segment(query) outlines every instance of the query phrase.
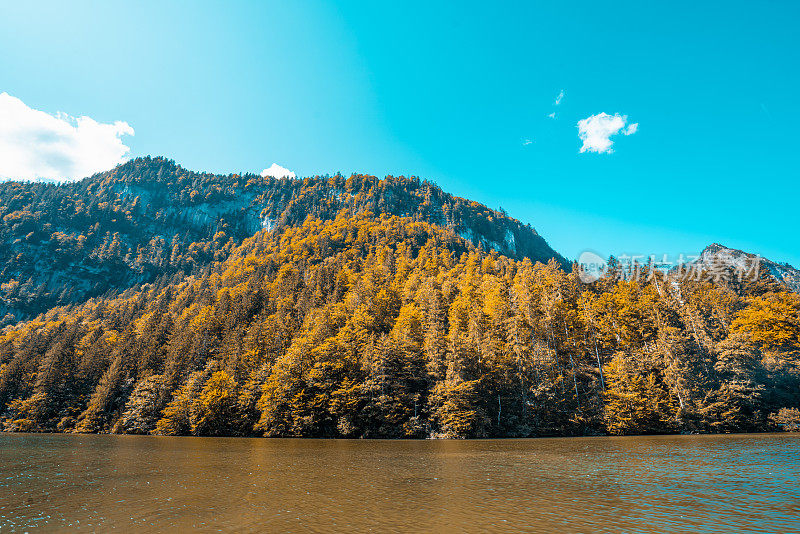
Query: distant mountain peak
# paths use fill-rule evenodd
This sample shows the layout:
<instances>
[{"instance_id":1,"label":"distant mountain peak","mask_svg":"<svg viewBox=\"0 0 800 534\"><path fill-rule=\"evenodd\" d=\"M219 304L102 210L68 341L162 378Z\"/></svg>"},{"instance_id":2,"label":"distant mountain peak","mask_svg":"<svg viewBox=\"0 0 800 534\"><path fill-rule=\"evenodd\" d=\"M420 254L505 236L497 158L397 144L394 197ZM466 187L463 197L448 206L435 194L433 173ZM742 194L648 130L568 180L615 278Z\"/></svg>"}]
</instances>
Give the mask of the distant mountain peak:
<instances>
[{"instance_id":1,"label":"distant mountain peak","mask_svg":"<svg viewBox=\"0 0 800 534\"><path fill-rule=\"evenodd\" d=\"M706 271L713 271L725 268L736 272L765 274L775 281L793 292L800 293L800 271L787 263L781 264L759 255L728 247L719 243L712 243L705 248L695 262L701 264ZM757 269L753 262L758 262Z\"/></svg>"}]
</instances>

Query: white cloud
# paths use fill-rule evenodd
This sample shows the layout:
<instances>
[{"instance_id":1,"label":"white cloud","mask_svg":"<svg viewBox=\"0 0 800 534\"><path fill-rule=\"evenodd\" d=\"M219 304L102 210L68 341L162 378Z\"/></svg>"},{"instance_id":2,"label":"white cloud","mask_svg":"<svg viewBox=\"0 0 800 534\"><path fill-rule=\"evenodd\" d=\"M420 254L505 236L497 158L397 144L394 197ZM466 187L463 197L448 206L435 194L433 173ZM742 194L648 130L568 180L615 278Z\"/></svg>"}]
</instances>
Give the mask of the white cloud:
<instances>
[{"instance_id":1,"label":"white cloud","mask_svg":"<svg viewBox=\"0 0 800 534\"><path fill-rule=\"evenodd\" d=\"M603 112L581 120L577 123L580 139L584 142L579 152L613 153L612 147L613 143L609 137L621 133L626 136L634 134L638 129L638 123L631 123L626 126L628 116L619 114L609 115Z\"/></svg>"},{"instance_id":2,"label":"white cloud","mask_svg":"<svg viewBox=\"0 0 800 534\"><path fill-rule=\"evenodd\" d=\"M553 113L548 114L548 117L552 119L555 119L556 117L556 112L551 112Z\"/></svg>"},{"instance_id":3,"label":"white cloud","mask_svg":"<svg viewBox=\"0 0 800 534\"><path fill-rule=\"evenodd\" d=\"M0 94L0 178L11 179L31 179L76 180L113 167L125 161L130 149L122 141L122 135L134 135L134 129L126 122L117 121L112 124L100 123L87 116L73 117L60 112L54 115L30 108L19 99L4 92Z\"/></svg>"},{"instance_id":4,"label":"white cloud","mask_svg":"<svg viewBox=\"0 0 800 534\"><path fill-rule=\"evenodd\" d=\"M276 178L282 178L286 177L294 179L296 176L294 172L275 163L273 163L270 167L265 169L261 172L261 176L264 177L270 176Z\"/></svg>"},{"instance_id":5,"label":"white cloud","mask_svg":"<svg viewBox=\"0 0 800 534\"><path fill-rule=\"evenodd\" d=\"M561 103L565 95L565 91L562 89L555 99L554 104L555 106L559 106Z\"/></svg>"},{"instance_id":6,"label":"white cloud","mask_svg":"<svg viewBox=\"0 0 800 534\"><path fill-rule=\"evenodd\" d=\"M527 146L533 143L533 140L527 138L525 139L522 141L523 146Z\"/></svg>"}]
</instances>

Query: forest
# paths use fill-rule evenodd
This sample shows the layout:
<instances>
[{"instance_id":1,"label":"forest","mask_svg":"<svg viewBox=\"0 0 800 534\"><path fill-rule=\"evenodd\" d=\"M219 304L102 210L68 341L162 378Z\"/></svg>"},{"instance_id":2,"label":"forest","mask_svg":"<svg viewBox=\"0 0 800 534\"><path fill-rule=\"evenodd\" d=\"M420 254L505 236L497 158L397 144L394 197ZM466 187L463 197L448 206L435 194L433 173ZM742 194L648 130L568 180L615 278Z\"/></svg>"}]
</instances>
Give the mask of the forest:
<instances>
[{"instance_id":1,"label":"forest","mask_svg":"<svg viewBox=\"0 0 800 534\"><path fill-rule=\"evenodd\" d=\"M800 418L800 297L762 271L758 279L740 282L722 277L679 278L641 266L646 275L627 280L612 268L601 279L587 284L558 257L539 262L523 254L513 257L472 242L455 229L420 217L375 209L344 209L321 217L309 212L296 224L261 230L196 268L177 269L127 289L52 308L34 318L9 324L0 333L0 423L5 431L98 432L169 435L382 438L462 438L702 432L746 432L796 428Z\"/></svg>"}]
</instances>

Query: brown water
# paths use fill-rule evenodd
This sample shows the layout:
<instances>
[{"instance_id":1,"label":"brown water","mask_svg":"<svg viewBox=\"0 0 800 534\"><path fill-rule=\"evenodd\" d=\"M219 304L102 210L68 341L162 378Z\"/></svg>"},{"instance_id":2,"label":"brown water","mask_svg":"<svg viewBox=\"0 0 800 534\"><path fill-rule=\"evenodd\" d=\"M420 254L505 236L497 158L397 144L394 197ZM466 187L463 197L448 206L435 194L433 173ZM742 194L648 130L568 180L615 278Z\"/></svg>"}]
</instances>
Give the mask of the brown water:
<instances>
[{"instance_id":1,"label":"brown water","mask_svg":"<svg viewBox=\"0 0 800 534\"><path fill-rule=\"evenodd\" d=\"M800 532L800 435L691 436L464 441L354 441L181 438L93 435L28 435L0 434L0 532L77 530L164 531L178 532L188 530L252 532L303 531L338 532L393 531L476 532Z\"/></svg>"}]
</instances>

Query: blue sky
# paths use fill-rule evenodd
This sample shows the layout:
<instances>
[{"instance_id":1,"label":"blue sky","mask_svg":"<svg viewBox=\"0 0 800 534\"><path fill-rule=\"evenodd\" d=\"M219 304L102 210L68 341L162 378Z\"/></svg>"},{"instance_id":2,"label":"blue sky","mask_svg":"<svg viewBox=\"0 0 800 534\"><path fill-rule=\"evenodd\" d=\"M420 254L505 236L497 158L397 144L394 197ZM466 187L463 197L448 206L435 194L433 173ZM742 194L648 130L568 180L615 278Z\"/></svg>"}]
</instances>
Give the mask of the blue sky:
<instances>
[{"instance_id":1,"label":"blue sky","mask_svg":"<svg viewBox=\"0 0 800 534\"><path fill-rule=\"evenodd\" d=\"M473 1L452 5L423 2L141 2L19 2L0 5L0 90L38 111L90 117L102 125L124 120L136 135L114 130L132 155L165 155L191 169L224 172L260 171L275 161L302 176L329 173L412 174L435 181L447 191L497 207L534 226L561 254L574 259L586 248L605 254L693 254L714 241L800 266L797 205L800 198L800 102L800 5L796 2L523 2L498 6ZM577 123L603 113L625 122L611 138L613 153L592 151L594 136L584 153Z\"/></svg>"}]
</instances>

